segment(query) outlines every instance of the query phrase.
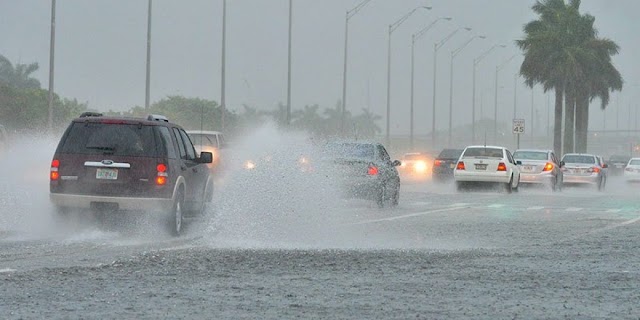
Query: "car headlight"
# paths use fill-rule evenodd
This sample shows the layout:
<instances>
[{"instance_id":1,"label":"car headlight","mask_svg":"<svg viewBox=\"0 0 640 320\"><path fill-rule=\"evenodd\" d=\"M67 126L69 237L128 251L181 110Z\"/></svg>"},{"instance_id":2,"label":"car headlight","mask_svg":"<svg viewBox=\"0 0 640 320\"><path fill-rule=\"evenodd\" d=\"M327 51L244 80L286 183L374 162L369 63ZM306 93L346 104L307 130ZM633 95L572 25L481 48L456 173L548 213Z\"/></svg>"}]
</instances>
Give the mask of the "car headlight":
<instances>
[{"instance_id":1,"label":"car headlight","mask_svg":"<svg viewBox=\"0 0 640 320\"><path fill-rule=\"evenodd\" d=\"M419 161L415 163L414 167L416 172L422 173L426 171L427 170L427 166L425 162L423 161Z\"/></svg>"},{"instance_id":2,"label":"car headlight","mask_svg":"<svg viewBox=\"0 0 640 320\"><path fill-rule=\"evenodd\" d=\"M250 170L255 169L256 165L253 161L249 160L247 161L246 161L244 166L246 170L247 169Z\"/></svg>"}]
</instances>

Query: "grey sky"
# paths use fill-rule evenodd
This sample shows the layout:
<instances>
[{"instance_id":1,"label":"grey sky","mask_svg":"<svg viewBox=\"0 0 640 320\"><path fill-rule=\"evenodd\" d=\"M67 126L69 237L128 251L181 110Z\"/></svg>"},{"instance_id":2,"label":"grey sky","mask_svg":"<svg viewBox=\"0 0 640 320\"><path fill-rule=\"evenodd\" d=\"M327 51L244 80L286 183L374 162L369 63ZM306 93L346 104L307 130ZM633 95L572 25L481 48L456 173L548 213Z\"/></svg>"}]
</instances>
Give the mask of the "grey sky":
<instances>
[{"instance_id":1,"label":"grey sky","mask_svg":"<svg viewBox=\"0 0 640 320\"><path fill-rule=\"evenodd\" d=\"M392 35L392 134L408 133L410 78L410 36L439 16L452 16L452 22L440 21L416 46L416 132L421 135L431 129L433 43L462 25L474 28L470 33L460 32L438 52L437 128L444 129L448 124L450 50L458 47L474 34L487 36L486 40L475 40L456 57L454 68L454 126L470 121L472 60L496 43L507 44L507 48L494 51L482 61L477 70L477 107L483 106L485 118L493 115L495 67L518 51L513 41L522 36L522 26L535 17L530 9L533 0L374 0L350 21L349 57L348 108L356 113L368 106L372 112L385 116L386 102L387 25L418 5L431 5L433 10L416 13ZM123 110L144 103L147 0L57 0L56 55L56 92L63 96L89 102L91 108L102 110ZM153 0L152 59L152 102L174 94L220 100L221 0ZM268 110L286 100L287 27L288 0L228 0L227 53L227 106L238 111L243 103ZM361 0L294 0L293 65L292 103L294 110L310 103L332 108L341 97L345 11L358 4ZM0 0L0 52L14 62L38 62L41 68L36 74L46 89L48 76L50 0ZM639 64L637 60L640 45L637 41L639 2L634 0L583 0L582 11L595 15L600 36L614 39L621 47L621 53L614 59L628 86L621 96L620 126L626 128L629 103L640 94ZM514 77L522 60L519 56L500 71L498 97L500 120L509 122L513 113ZM531 90L519 84L517 89L519 117L530 119ZM546 98L537 87L534 100L541 121L546 121ZM590 129L603 128L602 114L593 104ZM607 128L616 126L614 95L611 110L607 112Z\"/></svg>"}]
</instances>

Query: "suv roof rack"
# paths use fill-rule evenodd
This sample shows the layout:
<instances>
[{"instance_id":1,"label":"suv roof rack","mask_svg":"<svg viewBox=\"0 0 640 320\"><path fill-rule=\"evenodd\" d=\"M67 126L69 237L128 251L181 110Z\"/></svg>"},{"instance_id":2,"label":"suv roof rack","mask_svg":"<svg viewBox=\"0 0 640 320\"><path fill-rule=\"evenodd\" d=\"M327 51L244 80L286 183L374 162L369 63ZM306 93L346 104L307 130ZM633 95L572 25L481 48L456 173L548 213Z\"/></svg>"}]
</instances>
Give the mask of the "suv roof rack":
<instances>
[{"instance_id":1,"label":"suv roof rack","mask_svg":"<svg viewBox=\"0 0 640 320\"><path fill-rule=\"evenodd\" d=\"M80 116L80 118L89 117L99 117L103 116L103 114L98 112L94 112L88 111L90 112L83 112Z\"/></svg>"},{"instance_id":2,"label":"suv roof rack","mask_svg":"<svg viewBox=\"0 0 640 320\"><path fill-rule=\"evenodd\" d=\"M162 115L158 115L150 114L149 116L148 114L147 120L152 121L160 121L169 122L168 118L167 117Z\"/></svg>"}]
</instances>

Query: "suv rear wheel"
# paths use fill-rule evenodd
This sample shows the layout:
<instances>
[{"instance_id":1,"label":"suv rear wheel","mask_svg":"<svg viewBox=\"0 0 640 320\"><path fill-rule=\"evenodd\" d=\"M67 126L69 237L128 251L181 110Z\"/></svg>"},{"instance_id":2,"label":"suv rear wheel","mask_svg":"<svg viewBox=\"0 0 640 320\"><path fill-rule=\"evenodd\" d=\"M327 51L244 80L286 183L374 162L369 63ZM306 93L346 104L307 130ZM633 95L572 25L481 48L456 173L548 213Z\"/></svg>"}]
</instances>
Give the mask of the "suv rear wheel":
<instances>
[{"instance_id":1,"label":"suv rear wheel","mask_svg":"<svg viewBox=\"0 0 640 320\"><path fill-rule=\"evenodd\" d=\"M183 226L184 218L183 220L184 198L183 191L179 191L171 211L167 217L167 225L168 229L172 236L180 236L183 230Z\"/></svg>"}]
</instances>

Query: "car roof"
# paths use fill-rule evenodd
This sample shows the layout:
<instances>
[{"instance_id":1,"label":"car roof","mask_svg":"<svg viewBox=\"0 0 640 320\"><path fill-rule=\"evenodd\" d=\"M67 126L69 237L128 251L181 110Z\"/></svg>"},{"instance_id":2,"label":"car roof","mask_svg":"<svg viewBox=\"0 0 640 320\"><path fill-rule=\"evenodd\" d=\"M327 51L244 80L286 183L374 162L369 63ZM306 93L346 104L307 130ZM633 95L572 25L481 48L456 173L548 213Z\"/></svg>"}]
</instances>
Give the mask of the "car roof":
<instances>
[{"instance_id":1,"label":"car roof","mask_svg":"<svg viewBox=\"0 0 640 320\"><path fill-rule=\"evenodd\" d=\"M505 147L500 146L484 145L471 145L473 146L468 146L464 149L471 148L493 148L504 149L508 149Z\"/></svg>"},{"instance_id":2,"label":"car roof","mask_svg":"<svg viewBox=\"0 0 640 320\"><path fill-rule=\"evenodd\" d=\"M198 130L187 130L185 131L189 134L195 134L212 135L221 135L222 133L223 132L216 131Z\"/></svg>"},{"instance_id":3,"label":"car roof","mask_svg":"<svg viewBox=\"0 0 640 320\"><path fill-rule=\"evenodd\" d=\"M174 123L165 121L157 120L149 120L149 118L132 117L120 116L86 116L73 119L72 122L81 123L87 122L96 123L102 123L112 121L119 123L130 124L135 124L167 126L172 126L181 127Z\"/></svg>"}]
</instances>

